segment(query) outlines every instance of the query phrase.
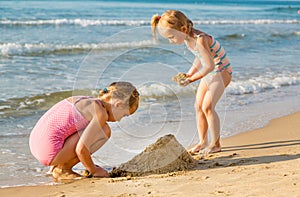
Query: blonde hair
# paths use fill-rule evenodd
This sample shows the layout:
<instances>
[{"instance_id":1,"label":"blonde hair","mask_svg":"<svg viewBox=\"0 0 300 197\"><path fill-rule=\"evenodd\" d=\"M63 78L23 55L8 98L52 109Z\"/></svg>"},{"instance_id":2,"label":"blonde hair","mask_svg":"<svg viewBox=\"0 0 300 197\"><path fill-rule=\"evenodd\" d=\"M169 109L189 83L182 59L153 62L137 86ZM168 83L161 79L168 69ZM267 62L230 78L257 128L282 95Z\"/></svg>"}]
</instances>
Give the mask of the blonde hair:
<instances>
[{"instance_id":1,"label":"blonde hair","mask_svg":"<svg viewBox=\"0 0 300 197\"><path fill-rule=\"evenodd\" d=\"M113 98L115 99L119 99L123 101L125 105L128 105L130 109L135 111L138 107L139 103L139 94L137 90L131 83L127 82L113 82L107 87L106 87L99 91L99 93L98 97L103 99L105 100L109 100Z\"/></svg>"},{"instance_id":2,"label":"blonde hair","mask_svg":"<svg viewBox=\"0 0 300 197\"><path fill-rule=\"evenodd\" d=\"M160 16L158 14L154 15L153 16L151 20L152 32L153 36L156 38L156 30L159 23L161 23L161 21L165 21L168 25L168 28L174 29L180 31L181 31L181 29L184 25L187 29L187 34L190 36L192 36L193 32L193 24L191 20L185 16L185 14L180 11L176 10L168 10Z\"/></svg>"}]
</instances>

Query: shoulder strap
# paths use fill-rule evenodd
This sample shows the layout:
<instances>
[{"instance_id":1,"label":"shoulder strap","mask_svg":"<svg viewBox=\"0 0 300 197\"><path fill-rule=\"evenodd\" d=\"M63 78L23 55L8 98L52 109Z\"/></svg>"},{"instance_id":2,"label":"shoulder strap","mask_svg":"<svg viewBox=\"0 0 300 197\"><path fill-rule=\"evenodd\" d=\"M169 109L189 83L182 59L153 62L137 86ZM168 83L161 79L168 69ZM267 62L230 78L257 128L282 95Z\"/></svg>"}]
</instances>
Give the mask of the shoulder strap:
<instances>
[{"instance_id":1,"label":"shoulder strap","mask_svg":"<svg viewBox=\"0 0 300 197\"><path fill-rule=\"evenodd\" d=\"M92 98L91 96L83 96L81 97L74 102L74 106L76 104L83 99Z\"/></svg>"}]
</instances>

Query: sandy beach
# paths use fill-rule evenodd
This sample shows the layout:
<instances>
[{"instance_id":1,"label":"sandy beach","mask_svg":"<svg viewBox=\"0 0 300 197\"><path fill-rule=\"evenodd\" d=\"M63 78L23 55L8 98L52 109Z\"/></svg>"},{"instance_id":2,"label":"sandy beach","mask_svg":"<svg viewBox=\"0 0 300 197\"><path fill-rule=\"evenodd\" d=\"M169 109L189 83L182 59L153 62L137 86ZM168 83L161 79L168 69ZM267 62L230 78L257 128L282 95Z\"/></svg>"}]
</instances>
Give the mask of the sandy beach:
<instances>
[{"instance_id":1,"label":"sandy beach","mask_svg":"<svg viewBox=\"0 0 300 197\"><path fill-rule=\"evenodd\" d=\"M4 188L0 190L0 196L79 196L173 196L279 196L300 197L300 112L294 114L273 120L264 128L242 133L222 140L223 147L223 151L219 153L204 156L198 155L194 157L199 161L196 168L189 171L146 176L145 177L109 178L100 179L94 178L81 180L66 184L41 186L31 186Z\"/></svg>"},{"instance_id":2,"label":"sandy beach","mask_svg":"<svg viewBox=\"0 0 300 197\"><path fill-rule=\"evenodd\" d=\"M10 0L1 2L0 83L0 196L258 196L300 196L299 176L300 128L299 124L300 102L300 74L299 70L300 28L299 1L291 0L267 0L255 1L233 0L228 1L212 0L208 1L180 0L153 1L139 0L132 1L126 0L105 1L101 0L85 1L56 0L52 1L39 0L31 1ZM115 81L128 81L137 87L141 96L139 109L136 113L115 124L111 124L112 138L92 156L95 163L109 170L130 160L159 138L172 133L184 149L197 142L196 116L194 106L196 93L200 80L185 87L178 86L171 78L180 72L187 72L194 61L194 55L185 44L179 45L170 44L168 40L158 34L158 42L154 42L151 30L151 19L154 14L162 15L168 9L181 10L193 22L194 27L214 37L224 48L233 68L233 78L216 107L221 122L222 152L205 156L195 156L197 166L191 170L184 169L186 163L173 162L171 166L164 165L167 174L156 175L152 172L141 177L96 179L88 179L66 184L56 184L46 174L49 168L41 164L31 153L28 141L33 128L36 123L49 108L64 98L83 94L96 96L98 91ZM162 163L166 160L172 158L172 153L154 154L144 162L135 162L145 169ZM73 167L76 172L84 171L84 166L80 164ZM186 171L173 173L168 167L175 167ZM259 129L273 119L283 117L272 121L268 127ZM131 165L138 173L141 169ZM180 149L165 148L176 151Z\"/></svg>"}]
</instances>

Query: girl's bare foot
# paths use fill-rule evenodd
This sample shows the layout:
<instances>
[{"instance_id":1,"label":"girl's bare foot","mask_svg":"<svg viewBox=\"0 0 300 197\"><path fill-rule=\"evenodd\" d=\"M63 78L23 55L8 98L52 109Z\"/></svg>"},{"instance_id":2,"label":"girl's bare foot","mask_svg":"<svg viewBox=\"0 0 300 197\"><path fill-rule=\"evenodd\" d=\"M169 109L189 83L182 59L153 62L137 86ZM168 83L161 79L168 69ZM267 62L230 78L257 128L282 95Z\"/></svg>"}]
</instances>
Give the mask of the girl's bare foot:
<instances>
[{"instance_id":1,"label":"girl's bare foot","mask_svg":"<svg viewBox=\"0 0 300 197\"><path fill-rule=\"evenodd\" d=\"M63 169L56 167L55 166L52 172L52 176L56 179L61 180L71 180L84 178L81 175L75 172L70 169Z\"/></svg>"},{"instance_id":2,"label":"girl's bare foot","mask_svg":"<svg viewBox=\"0 0 300 197\"><path fill-rule=\"evenodd\" d=\"M198 154L199 152L200 151L206 148L207 144L205 143L200 143L194 146L194 147L188 150L188 152L192 155Z\"/></svg>"},{"instance_id":3,"label":"girl's bare foot","mask_svg":"<svg viewBox=\"0 0 300 197\"><path fill-rule=\"evenodd\" d=\"M203 154L207 154L221 152L221 147L219 146L209 146L199 151L199 153Z\"/></svg>"},{"instance_id":4,"label":"girl's bare foot","mask_svg":"<svg viewBox=\"0 0 300 197\"><path fill-rule=\"evenodd\" d=\"M47 172L46 175L48 176L52 176L52 173L54 169L56 166L50 166L50 168Z\"/></svg>"}]
</instances>

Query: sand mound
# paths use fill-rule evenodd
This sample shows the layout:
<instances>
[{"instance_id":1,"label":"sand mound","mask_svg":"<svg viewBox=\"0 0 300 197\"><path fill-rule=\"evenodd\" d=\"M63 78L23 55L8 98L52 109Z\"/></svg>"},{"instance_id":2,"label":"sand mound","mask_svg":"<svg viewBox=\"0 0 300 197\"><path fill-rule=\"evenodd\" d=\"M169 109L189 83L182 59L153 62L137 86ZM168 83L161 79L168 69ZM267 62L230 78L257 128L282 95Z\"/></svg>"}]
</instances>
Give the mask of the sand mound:
<instances>
[{"instance_id":1,"label":"sand mound","mask_svg":"<svg viewBox=\"0 0 300 197\"><path fill-rule=\"evenodd\" d=\"M117 168L113 169L110 173L110 177L131 176L142 176L152 174L159 174L190 169L195 165L195 161L182 145L179 143L173 135L169 134L159 139L153 144L149 145L145 150L126 163L122 164Z\"/></svg>"}]
</instances>

